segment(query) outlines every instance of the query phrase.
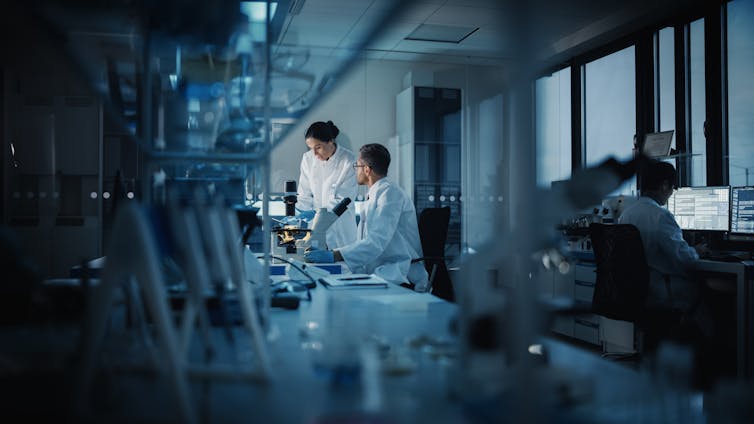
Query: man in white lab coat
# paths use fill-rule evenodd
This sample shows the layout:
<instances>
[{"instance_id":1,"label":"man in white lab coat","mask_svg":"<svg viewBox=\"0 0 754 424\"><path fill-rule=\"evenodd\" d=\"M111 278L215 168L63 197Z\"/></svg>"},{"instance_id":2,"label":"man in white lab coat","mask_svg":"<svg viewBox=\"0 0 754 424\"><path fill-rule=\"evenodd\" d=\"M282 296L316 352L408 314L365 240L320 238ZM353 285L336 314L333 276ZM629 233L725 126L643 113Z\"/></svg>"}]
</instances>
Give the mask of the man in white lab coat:
<instances>
[{"instance_id":1,"label":"man in white lab coat","mask_svg":"<svg viewBox=\"0 0 754 424\"><path fill-rule=\"evenodd\" d=\"M646 305L650 307L673 308L684 315L681 323L685 329L690 331L690 341L696 349L694 385L707 388L718 376L726 374L732 375L735 371L735 341L727 333L727 328L736 325L732 320L727 321L725 310L721 311L718 304L733 304L732 299L725 300L727 295L705 287L705 280L693 272L701 254L709 249L704 243L691 247L683 238L682 231L671 212L662 206L666 204L675 187L676 175L675 167L666 162L654 161L647 166L641 176L642 196L624 210L619 219L619 223L632 224L639 229L650 273L649 293Z\"/></svg>"},{"instance_id":2,"label":"man in white lab coat","mask_svg":"<svg viewBox=\"0 0 754 424\"><path fill-rule=\"evenodd\" d=\"M669 307L684 311L688 311L698 299L701 284L692 280L690 274L699 258L698 250L704 250L706 246L691 247L683 238L682 231L671 212L664 207L676 187L676 172L674 166L666 162L654 161L647 166L641 176L642 196L626 208L619 217L619 222L636 226L640 233L650 271L650 280L647 307Z\"/></svg>"},{"instance_id":3,"label":"man in white lab coat","mask_svg":"<svg viewBox=\"0 0 754 424\"><path fill-rule=\"evenodd\" d=\"M345 261L352 271L358 273L373 273L393 283L399 284L409 282L416 291L426 291L428 277L422 262L411 263L412 259L423 256L418 230L416 211L411 200L399 186L386 178L391 156L383 145L374 143L362 146L355 164L357 184L368 186L368 193L357 232L359 237L356 242L332 251L314 250L306 253L306 260L313 262L322 262Z\"/></svg>"}]
</instances>

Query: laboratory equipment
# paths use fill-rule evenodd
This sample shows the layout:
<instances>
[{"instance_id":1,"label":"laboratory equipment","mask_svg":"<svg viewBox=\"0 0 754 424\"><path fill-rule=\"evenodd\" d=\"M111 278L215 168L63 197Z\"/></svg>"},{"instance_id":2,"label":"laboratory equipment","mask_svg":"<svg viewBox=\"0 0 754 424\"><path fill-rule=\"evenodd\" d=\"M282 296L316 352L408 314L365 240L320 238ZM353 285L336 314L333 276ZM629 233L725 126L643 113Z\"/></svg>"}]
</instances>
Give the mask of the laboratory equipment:
<instances>
[{"instance_id":1,"label":"laboratory equipment","mask_svg":"<svg viewBox=\"0 0 754 424\"><path fill-rule=\"evenodd\" d=\"M334 222L344 213L351 202L351 198L345 198L334 207L333 207L332 211L328 211L327 208L320 208L317 212L312 222L311 234L308 240L308 247L323 249L326 247L326 237L327 231Z\"/></svg>"},{"instance_id":2,"label":"laboratory equipment","mask_svg":"<svg viewBox=\"0 0 754 424\"><path fill-rule=\"evenodd\" d=\"M294 216L296 213L295 206L297 202L297 192L296 181L290 180L285 182L285 193L283 198L285 203L285 208L286 216Z\"/></svg>"},{"instance_id":3,"label":"laboratory equipment","mask_svg":"<svg viewBox=\"0 0 754 424\"><path fill-rule=\"evenodd\" d=\"M107 332L106 324L113 313L114 292L123 286L131 300L146 305L148 314L136 314L136 327L141 329L145 345L151 346L151 365L166 364L182 421L195 422L196 414L189 399L188 376L195 375L210 378L232 378L263 382L268 381L271 372L264 339L264 333L254 293L247 280L262 281L265 275L247 274L248 267L242 255L245 248L239 241L240 230L236 212L216 197L190 206L174 200L168 208L141 208L132 203L124 207L118 216L101 283L96 288L89 306L78 380L75 392L77 407L84 410L98 355ZM193 359L190 352L194 327L198 326L207 352L218 352L210 333L209 298L217 299L226 329L227 342L236 354L230 365L207 356L203 364ZM185 300L179 323L175 323L165 289L165 279L161 270L161 262L174 249L173 258L184 272L186 280ZM233 334L225 306L231 298L241 310L241 321L246 337L237 339ZM238 359L240 350L252 352L252 364L246 364ZM147 326L155 326L154 336Z\"/></svg>"},{"instance_id":4,"label":"laboratory equipment","mask_svg":"<svg viewBox=\"0 0 754 424\"><path fill-rule=\"evenodd\" d=\"M283 256L291 254L296 254L296 242L308 236L311 231L306 228L306 223L301 220L292 219L296 214L295 204L297 203L297 198L296 181L292 180L285 181L285 193L283 197L285 208L285 218L272 228L271 246L272 254L276 256Z\"/></svg>"},{"instance_id":5,"label":"laboratory equipment","mask_svg":"<svg viewBox=\"0 0 754 424\"><path fill-rule=\"evenodd\" d=\"M683 187L676 190L667 201L667 208L674 216L679 226L684 230L729 231L729 220L730 186L718 186L716 187Z\"/></svg>"},{"instance_id":6,"label":"laboratory equipment","mask_svg":"<svg viewBox=\"0 0 754 424\"><path fill-rule=\"evenodd\" d=\"M272 244L271 248L273 256L284 256L298 253L297 252L297 242L306 240L312 231L312 230L294 225L283 225L272 229Z\"/></svg>"}]
</instances>

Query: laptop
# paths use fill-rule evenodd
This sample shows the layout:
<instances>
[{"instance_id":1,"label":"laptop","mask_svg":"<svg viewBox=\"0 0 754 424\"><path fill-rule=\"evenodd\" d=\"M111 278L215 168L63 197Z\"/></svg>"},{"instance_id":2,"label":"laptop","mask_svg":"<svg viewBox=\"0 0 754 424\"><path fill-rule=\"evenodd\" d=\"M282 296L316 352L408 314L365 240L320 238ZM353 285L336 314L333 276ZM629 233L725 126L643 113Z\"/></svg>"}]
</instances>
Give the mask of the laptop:
<instances>
[{"instance_id":1,"label":"laptop","mask_svg":"<svg viewBox=\"0 0 754 424\"><path fill-rule=\"evenodd\" d=\"M674 130L646 134L643 146L642 151L646 156L657 158L658 157L665 157L669 156L671 149L671 144L674 132Z\"/></svg>"}]
</instances>

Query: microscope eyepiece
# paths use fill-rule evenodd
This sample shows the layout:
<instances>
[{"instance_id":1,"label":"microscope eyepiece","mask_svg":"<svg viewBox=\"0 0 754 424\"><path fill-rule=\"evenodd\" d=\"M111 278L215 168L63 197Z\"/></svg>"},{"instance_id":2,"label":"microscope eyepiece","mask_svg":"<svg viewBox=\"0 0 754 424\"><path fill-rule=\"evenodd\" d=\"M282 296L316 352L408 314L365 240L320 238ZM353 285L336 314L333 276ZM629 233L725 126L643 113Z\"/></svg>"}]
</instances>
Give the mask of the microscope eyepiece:
<instances>
[{"instance_id":1,"label":"microscope eyepiece","mask_svg":"<svg viewBox=\"0 0 754 424\"><path fill-rule=\"evenodd\" d=\"M332 211L336 216L340 216L341 215L346 211L347 207L351 202L350 198L346 197L332 209Z\"/></svg>"},{"instance_id":2,"label":"microscope eyepiece","mask_svg":"<svg viewBox=\"0 0 754 424\"><path fill-rule=\"evenodd\" d=\"M292 180L285 181L285 193L283 198L285 205L286 212L286 216L295 216L295 205L297 201L297 188L296 181Z\"/></svg>"}]
</instances>

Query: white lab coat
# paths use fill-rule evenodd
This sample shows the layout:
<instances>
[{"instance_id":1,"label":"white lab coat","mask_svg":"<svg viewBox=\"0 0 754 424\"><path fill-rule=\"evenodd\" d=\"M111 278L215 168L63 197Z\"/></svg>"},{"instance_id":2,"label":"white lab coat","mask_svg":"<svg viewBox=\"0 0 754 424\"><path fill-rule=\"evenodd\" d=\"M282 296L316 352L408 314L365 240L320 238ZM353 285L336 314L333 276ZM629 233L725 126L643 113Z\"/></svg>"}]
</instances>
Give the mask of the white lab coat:
<instances>
[{"instance_id":1,"label":"white lab coat","mask_svg":"<svg viewBox=\"0 0 754 424\"><path fill-rule=\"evenodd\" d=\"M312 151L307 151L301 159L296 208L300 210L316 210L323 207L330 210L346 197L356 200L358 187L353 164L356 160L353 153L339 144L334 154L326 161L322 161L316 158ZM335 249L356 242L356 223L355 206L352 202L347 209L329 229L326 236L326 241L328 249Z\"/></svg>"},{"instance_id":2,"label":"white lab coat","mask_svg":"<svg viewBox=\"0 0 754 424\"><path fill-rule=\"evenodd\" d=\"M429 279L422 262L411 264L411 260L423 256L418 230L416 211L411 200L397 184L383 178L376 182L369 190L367 199L362 209L362 215L358 226L359 240L355 243L338 249L352 272L359 273L374 273L390 282L398 284L408 281L414 284L417 291L425 291Z\"/></svg>"},{"instance_id":3,"label":"white lab coat","mask_svg":"<svg viewBox=\"0 0 754 424\"><path fill-rule=\"evenodd\" d=\"M640 233L650 271L650 282L647 306L670 306L685 309L692 305L699 295L699 287L690 280L687 272L699 258L697 252L683 239L681 230L671 212L649 197L640 197L623 211L619 219L619 223L631 224L637 227Z\"/></svg>"}]
</instances>

